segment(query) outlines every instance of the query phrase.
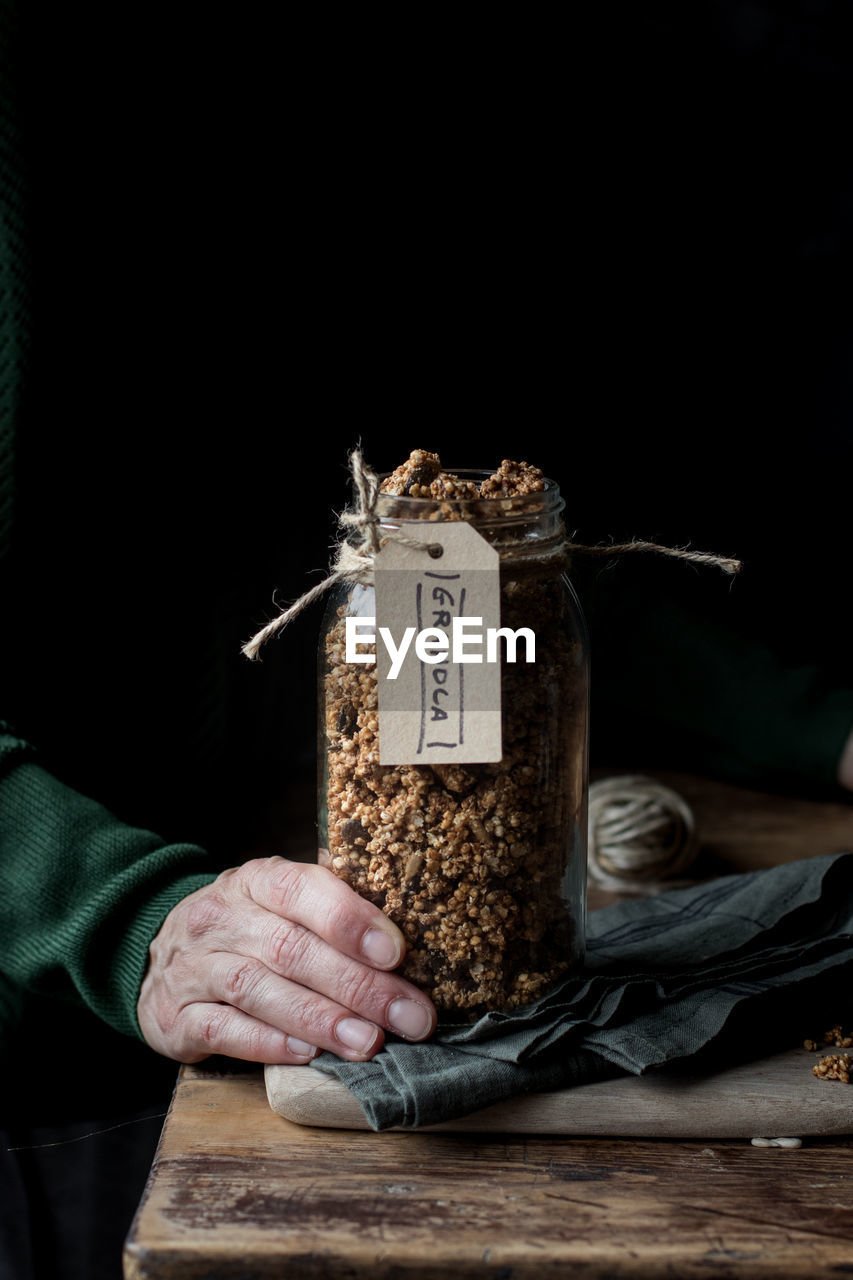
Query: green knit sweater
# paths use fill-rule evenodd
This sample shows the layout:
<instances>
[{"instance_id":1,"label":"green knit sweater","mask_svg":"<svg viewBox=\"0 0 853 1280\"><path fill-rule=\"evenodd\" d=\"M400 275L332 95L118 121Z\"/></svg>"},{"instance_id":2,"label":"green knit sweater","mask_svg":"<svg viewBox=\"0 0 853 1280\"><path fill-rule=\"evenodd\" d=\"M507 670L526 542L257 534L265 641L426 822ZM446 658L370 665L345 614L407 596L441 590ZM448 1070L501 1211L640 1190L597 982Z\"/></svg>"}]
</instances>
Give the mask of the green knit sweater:
<instances>
[{"instance_id":1,"label":"green knit sweater","mask_svg":"<svg viewBox=\"0 0 853 1280\"><path fill-rule=\"evenodd\" d=\"M107 1024L126 1035L139 1035L136 1004L147 961L149 943L176 902L214 878L204 851L193 844L168 844L152 833L120 823L107 809L56 780L39 764L30 746L6 730L0 736L0 933L3 940L0 1009L6 1051L15 1043L12 1031L21 1013L21 995L41 995L89 1009Z\"/></svg>"}]
</instances>

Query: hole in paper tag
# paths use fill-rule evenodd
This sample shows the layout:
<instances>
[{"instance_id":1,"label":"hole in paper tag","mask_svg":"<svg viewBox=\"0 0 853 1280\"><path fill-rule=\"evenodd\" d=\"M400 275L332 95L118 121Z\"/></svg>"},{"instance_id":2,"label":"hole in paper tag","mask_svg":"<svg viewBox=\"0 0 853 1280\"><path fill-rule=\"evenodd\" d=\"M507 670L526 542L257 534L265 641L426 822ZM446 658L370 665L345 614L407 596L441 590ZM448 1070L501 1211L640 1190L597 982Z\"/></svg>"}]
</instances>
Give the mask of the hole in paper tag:
<instances>
[{"instance_id":1,"label":"hole in paper tag","mask_svg":"<svg viewBox=\"0 0 853 1280\"><path fill-rule=\"evenodd\" d=\"M380 764L484 763L501 760L501 679L500 646L495 634L500 627L500 576L498 552L467 522L427 523L403 525L406 538L423 542L424 550L394 540L393 533L374 561L376 611L375 648L378 678ZM362 642L371 635L362 618Z\"/></svg>"}]
</instances>

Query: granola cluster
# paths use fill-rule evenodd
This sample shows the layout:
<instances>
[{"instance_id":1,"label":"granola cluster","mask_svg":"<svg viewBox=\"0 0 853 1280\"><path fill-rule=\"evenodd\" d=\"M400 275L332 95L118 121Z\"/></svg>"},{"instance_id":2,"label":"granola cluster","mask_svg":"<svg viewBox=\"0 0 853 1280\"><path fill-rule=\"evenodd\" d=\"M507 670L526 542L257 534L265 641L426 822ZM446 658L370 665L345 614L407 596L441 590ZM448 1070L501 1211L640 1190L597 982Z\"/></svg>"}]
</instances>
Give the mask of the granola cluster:
<instances>
[{"instance_id":1,"label":"granola cluster","mask_svg":"<svg viewBox=\"0 0 853 1280\"><path fill-rule=\"evenodd\" d=\"M438 1008L475 1016L488 1009L509 1009L530 1003L567 970L574 952L573 917L581 908L567 901L573 835L582 811L586 687L580 648L566 624L567 602L553 562L543 566L535 557L521 557L501 573L502 626L534 628L537 638L536 662L502 665L503 759L491 764L381 766L376 667L345 662L345 603L339 607L325 638L325 683L328 837L331 869L390 916L404 932L409 946L401 973L430 993ZM458 479L443 472L437 455L418 450L383 483L385 493L446 499ZM536 492L538 469L507 461L482 487L500 498Z\"/></svg>"},{"instance_id":2,"label":"granola cluster","mask_svg":"<svg viewBox=\"0 0 853 1280\"><path fill-rule=\"evenodd\" d=\"M832 1054L824 1056L813 1068L813 1074L824 1079L835 1079L845 1083L850 1083L850 1075L853 1065L850 1054Z\"/></svg>"},{"instance_id":3,"label":"granola cluster","mask_svg":"<svg viewBox=\"0 0 853 1280\"><path fill-rule=\"evenodd\" d=\"M846 1033L840 1024L835 1024L832 1028L825 1032L821 1040L805 1039L803 1047L808 1051L817 1052L822 1055L813 1068L813 1074L819 1078L829 1080L838 1080L844 1083L849 1083L853 1066L849 1053L831 1054L823 1054L824 1048L831 1045L840 1048L850 1048L853 1044L853 1036Z\"/></svg>"},{"instance_id":4,"label":"granola cluster","mask_svg":"<svg viewBox=\"0 0 853 1280\"><path fill-rule=\"evenodd\" d=\"M544 488L544 474L540 469L525 462L515 462L505 459L497 471L488 479L483 482L480 491L481 497L504 497L521 496L536 492L541 492Z\"/></svg>"},{"instance_id":5,"label":"granola cluster","mask_svg":"<svg viewBox=\"0 0 853 1280\"><path fill-rule=\"evenodd\" d=\"M480 494L476 484L449 473L443 472L439 455L423 450L417 449L412 451L408 459L384 480L381 486L381 492L395 495L440 500L465 500L478 498Z\"/></svg>"},{"instance_id":6,"label":"granola cluster","mask_svg":"<svg viewBox=\"0 0 853 1280\"><path fill-rule=\"evenodd\" d=\"M803 1046L807 1051L820 1051L823 1045L833 1045L837 1047L848 1048L853 1046L853 1036L846 1033L840 1024L836 1024L824 1033L820 1041L811 1039L805 1039Z\"/></svg>"},{"instance_id":7,"label":"granola cluster","mask_svg":"<svg viewBox=\"0 0 853 1280\"><path fill-rule=\"evenodd\" d=\"M519 497L545 490L545 479L542 470L524 461L503 460L499 469L479 485L443 470L439 454L417 449L412 451L408 459L391 473L382 483L381 492L394 495L439 500L469 500Z\"/></svg>"}]
</instances>

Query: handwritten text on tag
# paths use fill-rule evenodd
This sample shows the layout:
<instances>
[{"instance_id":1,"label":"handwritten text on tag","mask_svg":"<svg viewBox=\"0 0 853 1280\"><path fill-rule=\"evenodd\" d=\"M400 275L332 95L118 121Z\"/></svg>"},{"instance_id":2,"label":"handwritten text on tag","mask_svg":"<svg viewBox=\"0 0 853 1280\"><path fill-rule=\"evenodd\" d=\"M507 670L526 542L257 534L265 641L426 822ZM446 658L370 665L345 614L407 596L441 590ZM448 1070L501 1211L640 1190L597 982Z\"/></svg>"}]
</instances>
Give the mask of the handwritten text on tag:
<instances>
[{"instance_id":1,"label":"handwritten text on tag","mask_svg":"<svg viewBox=\"0 0 853 1280\"><path fill-rule=\"evenodd\" d=\"M375 645L378 676L380 763L385 764L412 764L493 762L501 759L501 667L497 652L500 619L499 553L466 522L405 523L405 536L424 543L424 550L389 539L374 560L376 604Z\"/></svg>"}]
</instances>

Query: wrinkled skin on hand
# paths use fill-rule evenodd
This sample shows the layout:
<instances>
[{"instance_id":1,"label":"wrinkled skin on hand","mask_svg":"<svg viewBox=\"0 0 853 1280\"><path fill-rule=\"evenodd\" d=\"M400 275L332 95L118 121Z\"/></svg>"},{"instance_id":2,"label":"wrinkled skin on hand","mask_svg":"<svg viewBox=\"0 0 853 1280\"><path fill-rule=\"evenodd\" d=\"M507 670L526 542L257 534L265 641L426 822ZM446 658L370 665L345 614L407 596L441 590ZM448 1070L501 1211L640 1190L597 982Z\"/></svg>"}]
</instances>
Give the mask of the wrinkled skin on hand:
<instances>
[{"instance_id":1,"label":"wrinkled skin on hand","mask_svg":"<svg viewBox=\"0 0 853 1280\"><path fill-rule=\"evenodd\" d=\"M276 858L256 859L222 873L214 882L184 899L170 913L150 947L150 961L138 1004L139 1023L147 1043L160 1054L184 1062L196 1062L213 1053L264 1063L304 1063L324 1048L352 1061L368 1060L382 1047L386 1030L410 1040L423 1040L435 1030L436 1012L427 996L393 972L405 954L404 936L378 908L367 902L324 867Z\"/></svg>"}]
</instances>

